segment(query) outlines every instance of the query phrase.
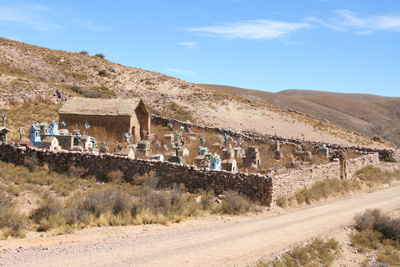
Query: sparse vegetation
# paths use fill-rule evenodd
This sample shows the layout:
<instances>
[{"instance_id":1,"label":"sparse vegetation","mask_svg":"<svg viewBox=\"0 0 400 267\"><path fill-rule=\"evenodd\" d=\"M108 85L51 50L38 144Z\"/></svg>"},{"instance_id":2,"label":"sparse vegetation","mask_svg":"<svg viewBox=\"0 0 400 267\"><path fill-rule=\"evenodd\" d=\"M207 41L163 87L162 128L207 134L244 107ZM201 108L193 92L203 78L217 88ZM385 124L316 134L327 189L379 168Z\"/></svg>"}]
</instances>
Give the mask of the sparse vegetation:
<instances>
[{"instance_id":1,"label":"sparse vegetation","mask_svg":"<svg viewBox=\"0 0 400 267\"><path fill-rule=\"evenodd\" d=\"M359 251L363 253L367 252L376 254L378 261L389 264L389 266L400 266L400 218L392 218L384 214L381 210L375 209L368 209L364 213L358 214L354 217L356 230L352 232L350 236L351 240L351 245Z\"/></svg>"},{"instance_id":2,"label":"sparse vegetation","mask_svg":"<svg viewBox=\"0 0 400 267\"><path fill-rule=\"evenodd\" d=\"M285 253L275 260L268 262L261 260L254 266L258 267L280 267L321 266L331 266L334 261L335 257L339 254L339 242L333 238L329 239L325 241L319 238L315 238L305 245L298 245L292 248L289 252Z\"/></svg>"},{"instance_id":3,"label":"sparse vegetation","mask_svg":"<svg viewBox=\"0 0 400 267\"><path fill-rule=\"evenodd\" d=\"M10 236L17 237L23 237L24 235L22 231L24 228L24 223L25 219L23 215L16 209L12 203L10 197L7 197L5 193L0 191L0 229L2 233L0 239L6 239Z\"/></svg>"},{"instance_id":4,"label":"sparse vegetation","mask_svg":"<svg viewBox=\"0 0 400 267\"><path fill-rule=\"evenodd\" d=\"M102 53L98 53L96 54L95 55L95 56L103 59L105 58L105 55Z\"/></svg>"},{"instance_id":5,"label":"sparse vegetation","mask_svg":"<svg viewBox=\"0 0 400 267\"><path fill-rule=\"evenodd\" d=\"M224 192L225 198L221 204L215 203L215 195L210 192L201 191L195 194L188 193L184 187L178 186L170 190L157 190L157 180L154 173L134 178L134 185L124 182L122 178L122 172L118 170L110 171L107 176L108 182L103 184L96 181L94 177L84 177L87 170L73 166L71 166L66 174L59 174L52 171L46 166L42 167L37 166L33 173L26 166L18 166L0 161L0 176L6 187L0 189L14 195L16 191L21 192L29 190L37 193L41 199L39 205L30 212L28 221L19 213L5 193L0 192L0 230L4 232L3 236L23 236L24 225L19 222L23 220L27 221L28 226L41 232L47 232L52 231L57 234L68 233L76 229L80 229L89 225L94 226L108 226L157 223L166 225L206 213L237 215L256 210L256 205L233 192ZM83 174L84 178L80 178Z\"/></svg>"},{"instance_id":6,"label":"sparse vegetation","mask_svg":"<svg viewBox=\"0 0 400 267\"><path fill-rule=\"evenodd\" d=\"M87 52L89 51L83 50L79 52L79 54L86 55L90 54Z\"/></svg>"}]
</instances>

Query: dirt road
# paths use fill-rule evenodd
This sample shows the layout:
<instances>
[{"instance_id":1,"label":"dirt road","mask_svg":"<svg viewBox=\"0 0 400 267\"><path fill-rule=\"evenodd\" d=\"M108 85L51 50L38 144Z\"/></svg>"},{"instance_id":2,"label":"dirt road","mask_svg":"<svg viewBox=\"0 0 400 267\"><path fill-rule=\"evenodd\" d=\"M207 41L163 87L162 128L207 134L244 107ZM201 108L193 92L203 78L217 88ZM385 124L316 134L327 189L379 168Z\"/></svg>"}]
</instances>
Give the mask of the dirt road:
<instances>
[{"instance_id":1,"label":"dirt road","mask_svg":"<svg viewBox=\"0 0 400 267\"><path fill-rule=\"evenodd\" d=\"M291 244L328 232L341 226L350 224L355 213L360 212L368 208L381 208L385 210L392 210L400 207L400 184L396 184L389 187L370 193L364 193L338 200L333 200L325 203L275 216L267 212L260 215L248 217L231 217L215 219L194 220L172 225L168 227L155 225L149 226L94 228L81 231L73 235L31 239L0 241L0 265L5 266L155 266L242 266L253 262L261 257L286 247Z\"/></svg>"}]
</instances>

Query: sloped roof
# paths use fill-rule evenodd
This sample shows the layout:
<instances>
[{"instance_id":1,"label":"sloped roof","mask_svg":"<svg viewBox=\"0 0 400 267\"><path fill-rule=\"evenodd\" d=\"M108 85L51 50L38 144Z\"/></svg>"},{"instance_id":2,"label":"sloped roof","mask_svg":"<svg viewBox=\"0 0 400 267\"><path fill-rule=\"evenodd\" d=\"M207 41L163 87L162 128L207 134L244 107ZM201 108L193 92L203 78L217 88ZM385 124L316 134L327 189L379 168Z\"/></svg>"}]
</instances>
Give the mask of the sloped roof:
<instances>
[{"instance_id":1,"label":"sloped roof","mask_svg":"<svg viewBox=\"0 0 400 267\"><path fill-rule=\"evenodd\" d=\"M66 101L59 111L58 114L68 114L91 115L109 115L113 116L122 115L126 115L131 116L142 101L138 98L126 99L104 99L84 98L72 97Z\"/></svg>"},{"instance_id":2,"label":"sloped roof","mask_svg":"<svg viewBox=\"0 0 400 267\"><path fill-rule=\"evenodd\" d=\"M0 127L0 132L3 132L8 133L6 132L11 132L11 130L6 127Z\"/></svg>"}]
</instances>

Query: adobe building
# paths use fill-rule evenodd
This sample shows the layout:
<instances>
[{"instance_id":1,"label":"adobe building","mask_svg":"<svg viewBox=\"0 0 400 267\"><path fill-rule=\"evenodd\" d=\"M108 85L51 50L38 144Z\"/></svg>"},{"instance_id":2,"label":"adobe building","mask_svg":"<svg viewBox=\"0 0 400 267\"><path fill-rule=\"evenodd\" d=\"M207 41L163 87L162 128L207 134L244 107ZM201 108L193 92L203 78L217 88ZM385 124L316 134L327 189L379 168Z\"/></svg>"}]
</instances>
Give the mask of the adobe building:
<instances>
[{"instance_id":1,"label":"adobe building","mask_svg":"<svg viewBox=\"0 0 400 267\"><path fill-rule=\"evenodd\" d=\"M107 132L113 132L122 138L123 134L128 133L132 134L133 138L137 141L145 139L144 133L150 133L150 117L142 100L137 98L127 99L105 99L83 98L72 97L66 101L59 111L59 115L60 121L65 121L69 125L82 125L87 122L92 126L102 127L106 129Z\"/></svg>"}]
</instances>

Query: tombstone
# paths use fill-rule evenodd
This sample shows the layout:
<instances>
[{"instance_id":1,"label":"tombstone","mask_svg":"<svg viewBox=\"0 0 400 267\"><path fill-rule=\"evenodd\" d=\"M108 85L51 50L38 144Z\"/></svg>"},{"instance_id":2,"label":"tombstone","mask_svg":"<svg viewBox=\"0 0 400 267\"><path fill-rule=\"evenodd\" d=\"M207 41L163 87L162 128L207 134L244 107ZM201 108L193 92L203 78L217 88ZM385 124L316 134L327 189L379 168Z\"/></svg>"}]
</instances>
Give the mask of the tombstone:
<instances>
[{"instance_id":1,"label":"tombstone","mask_svg":"<svg viewBox=\"0 0 400 267\"><path fill-rule=\"evenodd\" d=\"M30 130L30 134L29 136L30 140L33 144L35 146L39 147L41 145L41 141L40 130L39 124L35 123L31 126Z\"/></svg>"},{"instance_id":2,"label":"tombstone","mask_svg":"<svg viewBox=\"0 0 400 267\"><path fill-rule=\"evenodd\" d=\"M197 166L200 166L202 161L203 161L206 154L209 153L208 147L204 147L200 146L198 148L198 154L195 158L194 160L194 164Z\"/></svg>"},{"instance_id":3,"label":"tombstone","mask_svg":"<svg viewBox=\"0 0 400 267\"><path fill-rule=\"evenodd\" d=\"M52 136L49 136L47 137L41 141L41 143L40 148L44 148L51 151L59 151L61 149L59 145L58 139L56 137Z\"/></svg>"},{"instance_id":4,"label":"tombstone","mask_svg":"<svg viewBox=\"0 0 400 267\"><path fill-rule=\"evenodd\" d=\"M234 147L233 150L234 150L234 154L235 158L240 159L244 158L245 156L245 150L243 148L239 147Z\"/></svg>"},{"instance_id":5,"label":"tombstone","mask_svg":"<svg viewBox=\"0 0 400 267\"><path fill-rule=\"evenodd\" d=\"M325 144L317 150L319 151L317 152L318 156L322 157L329 158L329 150L326 146Z\"/></svg>"},{"instance_id":6,"label":"tombstone","mask_svg":"<svg viewBox=\"0 0 400 267\"><path fill-rule=\"evenodd\" d=\"M8 139L7 141L7 135L10 131L11 133L11 130L5 127L0 127L0 143L7 143Z\"/></svg>"},{"instance_id":7,"label":"tombstone","mask_svg":"<svg viewBox=\"0 0 400 267\"><path fill-rule=\"evenodd\" d=\"M134 149L131 147L126 147L115 153L115 155L123 157L128 157L126 158L134 159L135 157Z\"/></svg>"},{"instance_id":8,"label":"tombstone","mask_svg":"<svg viewBox=\"0 0 400 267\"><path fill-rule=\"evenodd\" d=\"M91 137L89 136L83 136L80 141L79 144L80 145L82 146L84 150L88 150L93 147L92 146Z\"/></svg>"},{"instance_id":9,"label":"tombstone","mask_svg":"<svg viewBox=\"0 0 400 267\"><path fill-rule=\"evenodd\" d=\"M138 143L138 144L136 152L136 157L142 159L148 159L150 156L151 155L150 142L146 140L143 140Z\"/></svg>"},{"instance_id":10,"label":"tombstone","mask_svg":"<svg viewBox=\"0 0 400 267\"><path fill-rule=\"evenodd\" d=\"M71 150L74 144L74 140L75 136L69 134L68 130L64 129L60 132L60 135L54 136L57 138L62 149L69 150ZM64 133L68 132L68 134L66 134ZM61 134L62 132L63 134ZM64 131L65 130L67 131Z\"/></svg>"},{"instance_id":11,"label":"tombstone","mask_svg":"<svg viewBox=\"0 0 400 267\"><path fill-rule=\"evenodd\" d=\"M218 154L216 153L211 157L210 162L210 169L212 170L216 170L220 171L221 169L221 160Z\"/></svg>"},{"instance_id":12,"label":"tombstone","mask_svg":"<svg viewBox=\"0 0 400 267\"><path fill-rule=\"evenodd\" d=\"M283 152L279 150L275 152L275 159L277 160L281 160L283 157Z\"/></svg>"},{"instance_id":13,"label":"tombstone","mask_svg":"<svg viewBox=\"0 0 400 267\"><path fill-rule=\"evenodd\" d=\"M174 140L174 135L172 134L165 134L164 137L165 142L168 144L173 144Z\"/></svg>"},{"instance_id":14,"label":"tombstone","mask_svg":"<svg viewBox=\"0 0 400 267\"><path fill-rule=\"evenodd\" d=\"M243 164L249 167L251 167L257 169L258 169L261 163L259 149L257 146L248 146L246 152L246 156L243 160Z\"/></svg>"},{"instance_id":15,"label":"tombstone","mask_svg":"<svg viewBox=\"0 0 400 267\"><path fill-rule=\"evenodd\" d=\"M182 157L179 156L179 152L180 148L178 145L178 143L176 143L174 147L175 151L176 151L174 156L171 157L167 160L170 162L182 164L186 164L186 160Z\"/></svg>"},{"instance_id":16,"label":"tombstone","mask_svg":"<svg viewBox=\"0 0 400 267\"><path fill-rule=\"evenodd\" d=\"M221 166L222 170L224 170L236 173L237 171L237 163L235 159L225 159L224 161L223 159Z\"/></svg>"},{"instance_id":17,"label":"tombstone","mask_svg":"<svg viewBox=\"0 0 400 267\"><path fill-rule=\"evenodd\" d=\"M43 122L39 124L40 134L41 136L50 135L50 132L49 127L47 122Z\"/></svg>"},{"instance_id":18,"label":"tombstone","mask_svg":"<svg viewBox=\"0 0 400 267\"><path fill-rule=\"evenodd\" d=\"M109 149L107 144L104 144L102 147L101 145L100 152L101 153L109 154Z\"/></svg>"},{"instance_id":19,"label":"tombstone","mask_svg":"<svg viewBox=\"0 0 400 267\"><path fill-rule=\"evenodd\" d=\"M184 157L185 157L185 158L189 156L189 151L186 147L182 147L179 151L178 154L179 156Z\"/></svg>"},{"instance_id":20,"label":"tombstone","mask_svg":"<svg viewBox=\"0 0 400 267\"><path fill-rule=\"evenodd\" d=\"M150 158L150 160L154 160L164 162L164 155L160 154L154 154L156 155L151 155Z\"/></svg>"},{"instance_id":21,"label":"tombstone","mask_svg":"<svg viewBox=\"0 0 400 267\"><path fill-rule=\"evenodd\" d=\"M228 146L223 148L222 151L222 155L221 157L223 160L234 159L235 155L234 156L234 151L230 145Z\"/></svg>"}]
</instances>

